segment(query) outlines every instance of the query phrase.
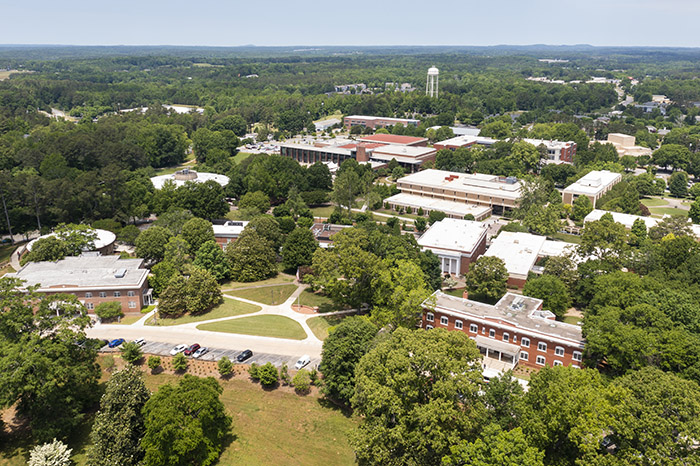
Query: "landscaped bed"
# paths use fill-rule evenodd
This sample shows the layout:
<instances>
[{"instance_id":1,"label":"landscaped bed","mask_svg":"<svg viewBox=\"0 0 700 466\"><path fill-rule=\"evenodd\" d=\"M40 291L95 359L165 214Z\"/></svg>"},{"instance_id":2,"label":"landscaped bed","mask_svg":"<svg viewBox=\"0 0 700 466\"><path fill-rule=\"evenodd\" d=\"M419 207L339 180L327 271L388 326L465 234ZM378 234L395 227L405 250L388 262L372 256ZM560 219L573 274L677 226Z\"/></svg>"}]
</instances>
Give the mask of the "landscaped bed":
<instances>
[{"instance_id":1,"label":"landscaped bed","mask_svg":"<svg viewBox=\"0 0 700 466\"><path fill-rule=\"evenodd\" d=\"M307 337L306 333L299 323L287 317L271 315L261 315L204 324L196 326L200 330L269 337L302 340Z\"/></svg>"}]
</instances>

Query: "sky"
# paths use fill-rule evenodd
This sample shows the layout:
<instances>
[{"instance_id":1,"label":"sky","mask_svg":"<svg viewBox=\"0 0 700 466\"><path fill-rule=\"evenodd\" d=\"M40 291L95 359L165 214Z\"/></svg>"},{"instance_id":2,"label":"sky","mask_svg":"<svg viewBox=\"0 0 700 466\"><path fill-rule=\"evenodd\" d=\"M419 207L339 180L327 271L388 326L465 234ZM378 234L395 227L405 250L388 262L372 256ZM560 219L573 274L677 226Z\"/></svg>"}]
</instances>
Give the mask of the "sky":
<instances>
[{"instance_id":1,"label":"sky","mask_svg":"<svg viewBox=\"0 0 700 466\"><path fill-rule=\"evenodd\" d=\"M700 46L697 25L700 18L700 0L406 0L342 2L335 1L235 0L0 0L0 44L129 45L199 45L206 46L273 45L280 46L311 45L472 45L587 44L601 46Z\"/></svg>"}]
</instances>

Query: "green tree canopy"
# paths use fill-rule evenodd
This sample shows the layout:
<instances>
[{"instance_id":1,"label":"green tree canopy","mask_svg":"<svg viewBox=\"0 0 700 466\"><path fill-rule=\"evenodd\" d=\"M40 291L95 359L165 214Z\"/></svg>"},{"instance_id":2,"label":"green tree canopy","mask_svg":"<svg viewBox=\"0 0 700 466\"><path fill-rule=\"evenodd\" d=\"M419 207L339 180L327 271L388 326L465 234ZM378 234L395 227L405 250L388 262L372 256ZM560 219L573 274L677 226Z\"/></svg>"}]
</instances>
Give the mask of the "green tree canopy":
<instances>
[{"instance_id":1,"label":"green tree canopy","mask_svg":"<svg viewBox=\"0 0 700 466\"><path fill-rule=\"evenodd\" d=\"M295 270L301 266L308 266L312 264L313 254L319 248L314 235L309 229L303 228L297 228L288 235L281 252L285 269L290 270Z\"/></svg>"},{"instance_id":2,"label":"green tree canopy","mask_svg":"<svg viewBox=\"0 0 700 466\"><path fill-rule=\"evenodd\" d=\"M158 262L164 259L165 247L172 235L172 234L168 229L157 226L152 226L140 234L136 240L135 245L135 254L140 257L150 262Z\"/></svg>"},{"instance_id":3,"label":"green tree canopy","mask_svg":"<svg viewBox=\"0 0 700 466\"><path fill-rule=\"evenodd\" d=\"M495 301L501 298L506 292L506 286L508 278L508 273L504 263L500 258L489 256L482 256L473 263L465 276L466 284L469 293L490 301Z\"/></svg>"},{"instance_id":4,"label":"green tree canopy","mask_svg":"<svg viewBox=\"0 0 700 466\"><path fill-rule=\"evenodd\" d=\"M572 303L567 286L561 279L553 275L547 274L542 275L542 276L530 279L526 282L523 291L524 295L529 296L543 300L543 308L552 312L561 319Z\"/></svg>"},{"instance_id":5,"label":"green tree canopy","mask_svg":"<svg viewBox=\"0 0 700 466\"><path fill-rule=\"evenodd\" d=\"M231 276L234 280L245 282L257 281L272 277L277 274L276 254L271 243L256 232L252 232L244 234L236 241L228 245L225 251L225 254L230 263L231 269Z\"/></svg>"}]
</instances>

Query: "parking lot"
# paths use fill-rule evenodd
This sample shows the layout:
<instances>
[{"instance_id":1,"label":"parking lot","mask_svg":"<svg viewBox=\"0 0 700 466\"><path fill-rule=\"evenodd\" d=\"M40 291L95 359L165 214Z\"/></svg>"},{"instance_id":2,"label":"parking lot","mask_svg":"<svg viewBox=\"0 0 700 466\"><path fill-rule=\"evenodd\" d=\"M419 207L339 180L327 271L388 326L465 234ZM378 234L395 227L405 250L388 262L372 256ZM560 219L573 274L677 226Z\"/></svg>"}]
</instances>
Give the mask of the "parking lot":
<instances>
[{"instance_id":1,"label":"parking lot","mask_svg":"<svg viewBox=\"0 0 700 466\"><path fill-rule=\"evenodd\" d=\"M281 367L286 362L288 367L292 368L302 354L291 358L289 356L254 352L252 357L243 362L246 364L256 363L261 365L270 362L277 367ZM149 355L170 356L170 352L174 347L184 342L163 343L165 342L152 342L146 341L146 345L142 346L142 350L145 355ZM206 361L217 361L225 356L232 360L235 364L237 356L248 348L242 348L238 350L221 349L208 347L209 351L198 359ZM305 368L316 368L320 363L320 358L312 358L310 363ZM102 352L118 352L120 348L109 348L106 345L99 350Z\"/></svg>"}]
</instances>

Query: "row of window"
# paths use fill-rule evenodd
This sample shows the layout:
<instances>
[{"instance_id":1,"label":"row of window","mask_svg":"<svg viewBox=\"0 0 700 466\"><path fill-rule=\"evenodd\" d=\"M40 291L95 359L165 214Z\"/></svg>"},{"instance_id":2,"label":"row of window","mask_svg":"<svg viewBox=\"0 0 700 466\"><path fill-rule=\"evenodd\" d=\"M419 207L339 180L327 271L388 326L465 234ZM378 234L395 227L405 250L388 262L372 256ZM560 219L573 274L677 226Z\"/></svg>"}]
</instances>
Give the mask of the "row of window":
<instances>
[{"instance_id":1,"label":"row of window","mask_svg":"<svg viewBox=\"0 0 700 466\"><path fill-rule=\"evenodd\" d=\"M135 291L131 291L126 292L128 297L132 297L136 296ZM107 293L105 292L99 292L98 296L101 298L105 298L107 297ZM121 292L119 291L114 291L113 293L113 297L121 297ZM93 297L93 293L91 292L86 292L85 294L85 298L91 298Z\"/></svg>"},{"instance_id":2,"label":"row of window","mask_svg":"<svg viewBox=\"0 0 700 466\"><path fill-rule=\"evenodd\" d=\"M134 301L129 301L128 304L128 308L133 309L134 309L137 307L137 303ZM87 302L89 303L86 303L86 308L89 310L94 310L95 305L91 302Z\"/></svg>"},{"instance_id":3,"label":"row of window","mask_svg":"<svg viewBox=\"0 0 700 466\"><path fill-rule=\"evenodd\" d=\"M522 337L520 341L520 346L527 348L530 348L530 338ZM542 352L546 352L548 347L546 342L538 342L537 350ZM560 346L555 346L555 356L564 356L565 352L564 348ZM576 361L582 361L582 353L578 351L573 351L572 355L572 359ZM440 316L440 324L446 327L449 323L449 318L445 316ZM455 320L455 329L459 330L463 329L463 322L460 320ZM474 333L478 333L478 326L475 324L470 324L469 332ZM429 312L425 314L427 322L434 322L434 315ZM509 333L505 332L502 335L502 340L509 343L511 340ZM496 333L494 329L489 329L489 337L496 339ZM512 336L512 343L517 343L517 335ZM482 334L483 332L485 335L486 327L482 327ZM524 360L528 360L525 356ZM433 326L427 326L431 328Z\"/></svg>"}]
</instances>

